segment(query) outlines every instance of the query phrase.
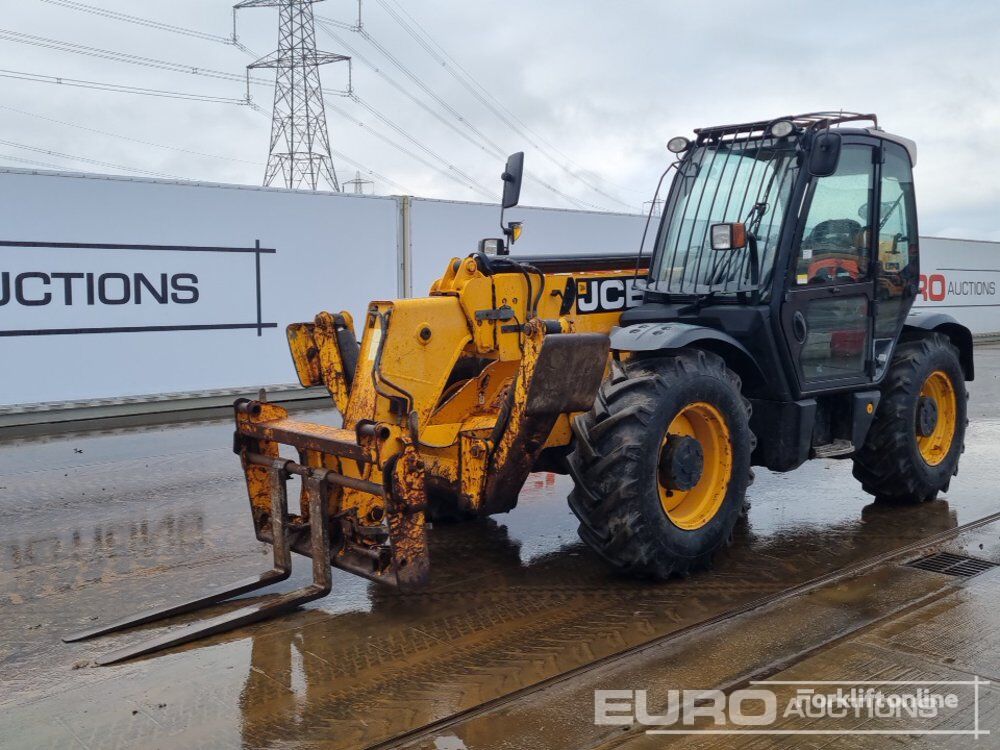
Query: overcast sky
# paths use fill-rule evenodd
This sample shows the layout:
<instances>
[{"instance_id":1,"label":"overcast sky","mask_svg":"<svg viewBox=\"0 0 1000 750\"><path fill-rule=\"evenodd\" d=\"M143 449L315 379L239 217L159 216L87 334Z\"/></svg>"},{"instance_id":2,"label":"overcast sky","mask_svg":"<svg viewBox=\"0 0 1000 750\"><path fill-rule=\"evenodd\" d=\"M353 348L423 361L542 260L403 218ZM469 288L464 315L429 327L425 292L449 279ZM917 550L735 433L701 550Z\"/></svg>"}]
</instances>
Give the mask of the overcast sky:
<instances>
[{"instance_id":1,"label":"overcast sky","mask_svg":"<svg viewBox=\"0 0 1000 750\"><path fill-rule=\"evenodd\" d=\"M496 152L527 151L524 204L567 207L583 204L619 211L640 211L667 160L665 141L700 126L822 109L876 111L885 129L916 139L920 153L916 175L922 234L1000 240L1000 4L994 0L941 1L891 0L840 3L634 0L599 2L588 0L364 0L364 34L335 29L340 41L318 30L320 49L356 55L352 82L359 101L332 96L328 117L333 148L362 165L378 191L481 201L484 195L449 177L461 172L489 191L497 191L502 162ZM243 105L105 92L0 77L0 164L134 174L107 164L187 179L256 184L262 179L269 137L270 117ZM0 69L237 100L246 95L243 83L105 59L13 41L8 31L238 75L252 58L233 45L123 22L72 8L85 0L2 0ZM86 0L87 4L221 37L231 34L231 4L214 0ZM277 9L241 10L239 41L261 55L277 45ZM399 1L410 15L455 62L443 67L386 12ZM530 130L514 131L448 72L463 70ZM357 0L326 0L315 5L317 16L354 23ZM330 92L347 86L346 66L325 66L323 84ZM381 45L451 109L445 109L382 54ZM253 101L270 113L272 88L253 85ZM340 181L352 180L358 168L335 156ZM273 80L273 70L256 74Z\"/></svg>"}]
</instances>

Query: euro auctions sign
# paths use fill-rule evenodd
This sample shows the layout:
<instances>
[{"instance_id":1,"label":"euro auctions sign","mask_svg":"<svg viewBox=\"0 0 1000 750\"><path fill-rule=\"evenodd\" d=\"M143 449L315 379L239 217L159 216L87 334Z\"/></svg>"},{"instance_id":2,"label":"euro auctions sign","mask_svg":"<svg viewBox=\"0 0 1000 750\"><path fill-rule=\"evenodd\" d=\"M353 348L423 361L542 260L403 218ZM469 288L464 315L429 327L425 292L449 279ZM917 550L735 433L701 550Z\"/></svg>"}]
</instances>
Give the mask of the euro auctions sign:
<instances>
[{"instance_id":1,"label":"euro auctions sign","mask_svg":"<svg viewBox=\"0 0 1000 750\"><path fill-rule=\"evenodd\" d=\"M168 331L254 329L260 336L263 330L277 325L262 319L261 258L276 253L273 248L193 246L167 245L136 245L31 241L0 241L0 337L22 337Z\"/></svg>"},{"instance_id":2,"label":"euro auctions sign","mask_svg":"<svg viewBox=\"0 0 1000 750\"><path fill-rule=\"evenodd\" d=\"M920 249L920 274L915 306L920 308L940 310L953 316L960 322L969 327L974 334L1000 333L1000 245L994 242L926 237L922 237Z\"/></svg>"},{"instance_id":3,"label":"euro auctions sign","mask_svg":"<svg viewBox=\"0 0 1000 750\"><path fill-rule=\"evenodd\" d=\"M944 273L920 274L918 294L924 302L943 302L950 299L953 303L966 298L970 303L978 299L996 296L997 290L997 280L991 277L998 272L994 270L986 272L991 276L984 278L950 278ZM968 271L964 269L954 269L951 273L965 276L976 271Z\"/></svg>"}]
</instances>

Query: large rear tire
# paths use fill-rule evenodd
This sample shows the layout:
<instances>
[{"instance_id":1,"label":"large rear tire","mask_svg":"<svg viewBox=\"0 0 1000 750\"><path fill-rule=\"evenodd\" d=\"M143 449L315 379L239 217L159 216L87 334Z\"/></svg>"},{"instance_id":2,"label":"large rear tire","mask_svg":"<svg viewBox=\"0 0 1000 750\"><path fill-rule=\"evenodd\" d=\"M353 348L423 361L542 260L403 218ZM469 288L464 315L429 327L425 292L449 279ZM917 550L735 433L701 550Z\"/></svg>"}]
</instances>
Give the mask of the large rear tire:
<instances>
[{"instance_id":1,"label":"large rear tire","mask_svg":"<svg viewBox=\"0 0 1000 750\"><path fill-rule=\"evenodd\" d=\"M568 503L580 521L579 534L584 541L613 566L628 573L660 580L709 567L714 554L731 540L734 528L745 509L745 493L751 477L750 462L754 439L749 426L750 406L740 393L741 382L718 355L698 350L684 350L674 356L614 365L612 376L602 384L593 410L574 421L575 443L568 463L576 484Z\"/></svg>"},{"instance_id":2,"label":"large rear tire","mask_svg":"<svg viewBox=\"0 0 1000 750\"><path fill-rule=\"evenodd\" d=\"M855 455L853 472L865 491L884 501L897 502L918 502L933 499L939 491L946 491L952 476L957 475L959 459L963 451L967 419L967 392L958 352L945 335L932 333L920 339L898 344L882 389L883 395L863 446Z\"/></svg>"}]
</instances>

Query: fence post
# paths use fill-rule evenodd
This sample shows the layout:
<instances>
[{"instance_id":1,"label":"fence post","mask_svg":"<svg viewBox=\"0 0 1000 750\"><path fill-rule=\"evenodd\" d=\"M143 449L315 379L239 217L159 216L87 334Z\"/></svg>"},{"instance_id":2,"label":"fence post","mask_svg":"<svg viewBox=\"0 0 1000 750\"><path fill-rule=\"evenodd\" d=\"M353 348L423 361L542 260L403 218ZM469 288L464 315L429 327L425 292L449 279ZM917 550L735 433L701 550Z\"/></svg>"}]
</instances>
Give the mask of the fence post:
<instances>
[{"instance_id":1,"label":"fence post","mask_svg":"<svg viewBox=\"0 0 1000 750\"><path fill-rule=\"evenodd\" d=\"M410 195L399 196L400 215L397 253L398 257L398 281L397 286L399 296L403 298L412 296L412 260L411 213L412 199Z\"/></svg>"}]
</instances>

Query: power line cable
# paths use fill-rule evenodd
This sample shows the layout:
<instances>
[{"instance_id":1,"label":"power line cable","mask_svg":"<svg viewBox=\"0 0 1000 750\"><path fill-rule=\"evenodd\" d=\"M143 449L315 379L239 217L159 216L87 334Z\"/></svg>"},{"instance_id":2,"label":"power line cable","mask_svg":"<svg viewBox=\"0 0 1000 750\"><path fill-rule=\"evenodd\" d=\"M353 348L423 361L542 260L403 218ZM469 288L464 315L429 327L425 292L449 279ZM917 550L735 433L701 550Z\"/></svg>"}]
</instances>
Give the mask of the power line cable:
<instances>
[{"instance_id":1,"label":"power line cable","mask_svg":"<svg viewBox=\"0 0 1000 750\"><path fill-rule=\"evenodd\" d=\"M43 2L111 19L142 26L184 35L199 39L232 45L233 41L231 38L207 33L197 30L165 23L104 8L70 0L40 0Z\"/></svg>"},{"instance_id":2,"label":"power line cable","mask_svg":"<svg viewBox=\"0 0 1000 750\"><path fill-rule=\"evenodd\" d=\"M346 50L356 60L362 63L390 85L458 135L474 146L492 155L502 157L505 152L497 147L492 147L476 139L428 105L404 86L391 77L375 63L366 58L340 36L330 30L326 25L326 20L318 18L316 20L321 29Z\"/></svg>"},{"instance_id":3,"label":"power line cable","mask_svg":"<svg viewBox=\"0 0 1000 750\"><path fill-rule=\"evenodd\" d=\"M29 112L7 105L0 104L0 109L58 124L90 132L117 138L136 143L193 155L262 166L260 163L249 160L196 151L189 149L161 144L128 136L122 134L89 127L77 123L69 122ZM383 183L393 186L405 193L411 192L408 188L339 151L333 151L334 155ZM6 155L0 158L8 158L12 160L60 169L60 165ZM265 116L270 116L258 107L253 108Z\"/></svg>"},{"instance_id":4,"label":"power line cable","mask_svg":"<svg viewBox=\"0 0 1000 750\"><path fill-rule=\"evenodd\" d=\"M184 92L172 91L86 80L0 69L0 77L4 78L34 82L40 82L101 91L132 94L186 100L247 106L247 100Z\"/></svg>"},{"instance_id":5,"label":"power line cable","mask_svg":"<svg viewBox=\"0 0 1000 750\"><path fill-rule=\"evenodd\" d=\"M0 39L6 35L9 40L55 49L179 72L192 73L233 80L243 78L220 71L189 68L180 64L82 45L0 29ZM197 37L205 40L229 44L236 40L204 33L155 21L70 0L42 0L48 3L101 16L106 18ZM449 176L458 178L461 183L492 199L494 195L481 185L476 185L474 179L425 146L400 127L358 97L352 97L360 105L385 124L408 139L432 157L445 165ZM348 30L357 30L360 26L347 24L333 19L324 19L325 23ZM273 85L263 79L250 77L247 82L259 85ZM105 88L93 82L76 82L76 85ZM251 55L255 54L240 44L241 49ZM42 77L32 77L31 80L38 80ZM129 92L140 93L129 88ZM366 126L356 119L359 125ZM387 183L393 181L383 178ZM398 148L398 144L391 144Z\"/></svg>"},{"instance_id":6,"label":"power line cable","mask_svg":"<svg viewBox=\"0 0 1000 750\"><path fill-rule=\"evenodd\" d=\"M0 40L10 41L45 48L152 68L218 79L243 81L248 79L244 75L193 66L79 44L4 29L0 29ZM266 79L251 77L248 78L252 84L271 85Z\"/></svg>"},{"instance_id":7,"label":"power line cable","mask_svg":"<svg viewBox=\"0 0 1000 750\"><path fill-rule=\"evenodd\" d=\"M390 63L428 96L433 99L444 109L491 148L495 149L500 153L505 153L504 149L476 127L458 111L431 89L426 83L410 70L383 45L363 28L359 28L356 32L387 59ZM321 22L326 22L327 18L321 18Z\"/></svg>"},{"instance_id":8,"label":"power line cable","mask_svg":"<svg viewBox=\"0 0 1000 750\"><path fill-rule=\"evenodd\" d=\"M67 78L0 69L0 76L22 80L59 84L88 89L211 102L237 104L249 106L256 111L264 113L262 109L251 101L146 88ZM25 35L0 29L0 38L7 34L12 40L40 46L51 46L58 49L89 54L119 61L146 65L184 72L212 73L236 80L244 80L241 76L203 69L189 69L179 64L118 53L113 51L87 47L31 35ZM261 86L274 86L268 81L251 77L248 82ZM349 160L354 166L365 169L374 175L374 172L353 160ZM379 175L380 179L388 184L399 185L388 178ZM129 57L121 61L119 57ZM359 121L355 121L360 125L366 126ZM248 54L254 54L247 49Z\"/></svg>"},{"instance_id":9,"label":"power line cable","mask_svg":"<svg viewBox=\"0 0 1000 750\"><path fill-rule=\"evenodd\" d=\"M440 122L474 146L498 158L505 158L506 152L496 144L488 140L476 139L434 110L387 74L376 64L367 59L341 37L332 31L325 25L326 19L317 17L317 23L327 34L341 45L357 60L366 66ZM545 181L533 176L532 178L550 192L562 198L575 207L580 208L602 209L602 207L571 196ZM474 133L480 132L473 126L469 125L467 120L426 86L421 85L422 89L447 109L455 113L459 120L470 126ZM369 33L362 31L364 38L385 54L384 47L375 42ZM415 75L404 69L408 76L416 80ZM397 67L402 65L395 61ZM355 94L352 98L358 100Z\"/></svg>"},{"instance_id":10,"label":"power line cable","mask_svg":"<svg viewBox=\"0 0 1000 750\"><path fill-rule=\"evenodd\" d=\"M224 44L235 47L240 50L255 57L259 57L238 40L235 33L235 12L234 16L234 30L231 37L225 37L158 21L144 17L132 15L71 0L40 0L51 4L88 13L110 19L138 25L163 31L180 34L199 39Z\"/></svg>"},{"instance_id":11,"label":"power line cable","mask_svg":"<svg viewBox=\"0 0 1000 750\"><path fill-rule=\"evenodd\" d=\"M0 28L0 39L142 66L227 80L244 80L243 76L222 71L195 67L147 57L47 38ZM391 146L491 200L495 200L494 194L474 181L471 177L425 146L357 97L355 101L368 109L373 115L408 138L444 165L445 169L433 165L407 149L373 130L366 124L327 102L335 111L351 120ZM256 111L264 112L250 101L198 95L72 79L11 71L0 71L0 76L26 80L65 84L83 88L186 99L248 105ZM101 15L111 19L138 23L162 30L175 31L182 28L87 5L69 0L44 0L54 4ZM272 86L271 82L250 76L245 81L260 86ZM328 19L332 25L353 30L357 27ZM206 34L200 37L212 41L223 42L224 38ZM393 183L388 178L380 177L384 182ZM254 54L240 45L247 54ZM118 165L101 164L118 168Z\"/></svg>"},{"instance_id":12,"label":"power line cable","mask_svg":"<svg viewBox=\"0 0 1000 750\"><path fill-rule=\"evenodd\" d=\"M0 109L49 122L84 131L120 139L134 143L197 156L233 162L239 162L256 166L263 166L259 162L197 151L189 149L161 144L121 134L90 127L78 123L65 121L16 108L5 104L0 104Z\"/></svg>"},{"instance_id":13,"label":"power line cable","mask_svg":"<svg viewBox=\"0 0 1000 750\"><path fill-rule=\"evenodd\" d=\"M413 144L432 159L444 165L443 169L433 164L370 127L367 123L349 114L343 109L329 100L328 95L324 95L325 104L342 117L369 131L372 135L394 148L463 186L476 192L490 200L496 200L495 194L425 144L352 91L347 96L381 122ZM341 38L326 28L325 22L317 18L316 23L337 42L342 42ZM344 44L346 50L352 54L356 51L348 45ZM411 96L405 89L399 86L399 90ZM375 68L366 59L365 64ZM264 112L255 106L256 110ZM442 122L448 124L442 117ZM466 135L458 131L460 135Z\"/></svg>"},{"instance_id":14,"label":"power line cable","mask_svg":"<svg viewBox=\"0 0 1000 750\"><path fill-rule=\"evenodd\" d=\"M0 139L0 145L4 145L50 156L87 163L114 169L157 177L172 179L182 179L174 175L121 165L89 158L14 142Z\"/></svg>"},{"instance_id":15,"label":"power line cable","mask_svg":"<svg viewBox=\"0 0 1000 750\"><path fill-rule=\"evenodd\" d=\"M540 154L569 175L597 193L624 206L631 207L628 203L604 190L551 155L548 150L555 152L565 161L573 164L571 159L533 130L495 97L435 41L411 14L397 2L392 1L396 8L391 7L387 0L376 0L390 16L432 58L494 115L536 149ZM412 25L400 15L405 15ZM572 164L578 169L584 169L578 165Z\"/></svg>"},{"instance_id":16,"label":"power line cable","mask_svg":"<svg viewBox=\"0 0 1000 750\"><path fill-rule=\"evenodd\" d=\"M474 178L447 161L444 157L438 154L413 136L403 128L395 123L358 96L353 95L352 100L388 127L408 140L432 158L446 165L449 170L471 185L481 188L484 193L492 196L489 190L483 186Z\"/></svg>"},{"instance_id":17,"label":"power line cable","mask_svg":"<svg viewBox=\"0 0 1000 750\"><path fill-rule=\"evenodd\" d=\"M375 137L392 147L424 165L451 179L464 187L475 191L490 200L496 200L496 196L487 189L475 182L471 183L453 166L439 157L435 156L445 166L443 168L434 164L388 137L371 128L367 123L354 117L328 99L325 103L339 115L365 129Z\"/></svg>"},{"instance_id":18,"label":"power line cable","mask_svg":"<svg viewBox=\"0 0 1000 750\"><path fill-rule=\"evenodd\" d=\"M445 50L443 46L431 37L428 31L397 0L391 0L399 11L414 25L428 42L434 47L477 88L500 109L516 122L525 130L532 134L540 141L569 164L577 169L585 170L586 168L577 163L554 144L529 126L500 100L496 97L465 67ZM618 189L639 193L645 193L644 190L618 185ZM448 63L442 63L446 68Z\"/></svg>"},{"instance_id":19,"label":"power line cable","mask_svg":"<svg viewBox=\"0 0 1000 750\"><path fill-rule=\"evenodd\" d=\"M466 83L461 76L456 76L453 68L457 69L465 78L499 109L526 130L533 133L539 140L546 141L543 137L533 130L474 77L471 72L445 50L419 22L416 18L397 2L393 2L399 13L405 16L416 30L411 27L389 8L383 0L378 1L396 22L401 25L427 52L434 59L461 83ZM571 163L573 161L550 142L546 142L547 146Z\"/></svg>"},{"instance_id":20,"label":"power line cable","mask_svg":"<svg viewBox=\"0 0 1000 750\"><path fill-rule=\"evenodd\" d=\"M47 48L90 55L122 62L222 79L237 80L239 76L220 71L190 67L180 64L82 45L0 29L0 38ZM381 45L362 28L359 14L358 24L348 24L335 19L323 18L320 23L359 33L427 93L480 137L478 142L433 111L403 87L388 77L376 66L367 61L364 62L398 89L443 123L480 148L490 148L495 155L502 156L504 152L472 125L457 111L424 85ZM248 54L255 54L237 41L235 34L229 38L104 8L72 0L41 0L47 3L115 20L184 35L208 41L236 46ZM490 106L486 100L450 68L445 60L435 53L432 47L421 38L419 33L410 26L382 0L378 0L384 9L433 57L486 105ZM198 95L185 95L175 92L165 92L153 90L142 91L140 87L122 87L118 90L134 93L142 93L185 99L241 103L236 100L227 100L222 97L210 97ZM543 186L577 206L598 207L568 195L541 180ZM75 81L74 86L115 91L118 87L91 82ZM266 80L249 77L248 82L260 85L270 85ZM404 10L400 9L405 14L426 34L425 30ZM325 31L339 41L344 42L323 26ZM612 200L621 201L607 193L601 193ZM496 113L503 120L508 120L500 113ZM28 80L40 80L39 76ZM429 42L435 44L428 35ZM508 126L515 127L508 121Z\"/></svg>"},{"instance_id":21,"label":"power line cable","mask_svg":"<svg viewBox=\"0 0 1000 750\"><path fill-rule=\"evenodd\" d=\"M222 71L185 66L177 63L47 38L4 29L0 29L0 39L122 62L149 67L230 80L241 80L242 77ZM368 109L372 114L395 130L409 139L434 158L447 166L445 171L423 161L426 165L493 200L494 195L468 175L436 154L357 97L356 102ZM142 18L79 3L74 0L45 0L54 4L103 16L115 20L137 23L162 30L186 32L192 31ZM141 91L139 87L121 87L103 86L95 82L74 81L73 85L86 88L126 91L153 95L154 90ZM420 158L374 131L369 131L381 139L412 157ZM271 86L267 80L247 76L247 83ZM41 76L18 74L11 72L10 76L17 76L29 80L46 80ZM218 42L229 42L224 38L206 34L199 37ZM330 24L344 28L355 29L360 28L329 19ZM196 98L174 93L174 98ZM50 82L62 81L51 76ZM167 92L155 92L163 97ZM357 124L365 125L356 119Z\"/></svg>"},{"instance_id":22,"label":"power line cable","mask_svg":"<svg viewBox=\"0 0 1000 750\"><path fill-rule=\"evenodd\" d=\"M62 165L54 164L54 163L20 157L8 154L0 154L0 160L5 160L18 162L32 165L33 166L39 166L57 170L62 170L66 168Z\"/></svg>"}]
</instances>

